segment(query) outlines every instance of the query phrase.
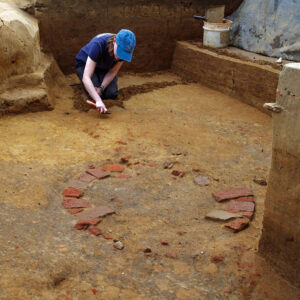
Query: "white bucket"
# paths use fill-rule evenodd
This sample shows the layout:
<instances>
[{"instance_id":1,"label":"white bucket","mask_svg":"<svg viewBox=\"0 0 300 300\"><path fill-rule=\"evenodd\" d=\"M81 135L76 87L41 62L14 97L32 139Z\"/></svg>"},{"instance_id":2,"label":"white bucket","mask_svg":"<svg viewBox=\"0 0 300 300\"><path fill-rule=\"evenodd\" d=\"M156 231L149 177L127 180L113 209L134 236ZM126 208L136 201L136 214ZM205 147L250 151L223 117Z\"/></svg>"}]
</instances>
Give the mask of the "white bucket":
<instances>
[{"instance_id":1,"label":"white bucket","mask_svg":"<svg viewBox=\"0 0 300 300\"><path fill-rule=\"evenodd\" d=\"M231 28L232 24L231 20L224 19L222 23L214 23L204 22L203 30L204 29L203 41L203 45L209 47L216 48L220 48L227 47L229 43L229 32Z\"/></svg>"}]
</instances>

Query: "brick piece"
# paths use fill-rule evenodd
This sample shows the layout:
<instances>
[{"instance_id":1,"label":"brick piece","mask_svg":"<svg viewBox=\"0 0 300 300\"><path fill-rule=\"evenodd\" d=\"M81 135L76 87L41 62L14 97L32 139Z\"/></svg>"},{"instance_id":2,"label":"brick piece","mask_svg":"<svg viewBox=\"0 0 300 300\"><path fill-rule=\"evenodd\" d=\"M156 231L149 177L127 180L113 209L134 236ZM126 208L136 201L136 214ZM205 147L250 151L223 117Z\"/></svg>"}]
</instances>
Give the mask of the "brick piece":
<instances>
[{"instance_id":1,"label":"brick piece","mask_svg":"<svg viewBox=\"0 0 300 300\"><path fill-rule=\"evenodd\" d=\"M89 226L90 225L85 225L75 224L74 227L75 228L78 230L86 230Z\"/></svg>"},{"instance_id":2,"label":"brick piece","mask_svg":"<svg viewBox=\"0 0 300 300\"><path fill-rule=\"evenodd\" d=\"M64 197L63 200L66 201L76 200L79 198L69 197Z\"/></svg>"},{"instance_id":3,"label":"brick piece","mask_svg":"<svg viewBox=\"0 0 300 300\"><path fill-rule=\"evenodd\" d=\"M96 225L101 222L101 219L99 218L93 218L95 219L85 220L80 220L76 223L79 225Z\"/></svg>"},{"instance_id":4,"label":"brick piece","mask_svg":"<svg viewBox=\"0 0 300 300\"><path fill-rule=\"evenodd\" d=\"M95 168L93 169L88 169L86 172L95 177L99 179L102 179L110 176L111 175L102 169L100 168Z\"/></svg>"},{"instance_id":5,"label":"brick piece","mask_svg":"<svg viewBox=\"0 0 300 300\"><path fill-rule=\"evenodd\" d=\"M127 174L123 174L116 177L122 179L131 178L131 175Z\"/></svg>"},{"instance_id":6,"label":"brick piece","mask_svg":"<svg viewBox=\"0 0 300 300\"><path fill-rule=\"evenodd\" d=\"M232 200L233 201L230 201L226 208L226 211L238 211L236 212L244 211L253 212L255 207L255 204L252 202L244 202Z\"/></svg>"},{"instance_id":7,"label":"brick piece","mask_svg":"<svg viewBox=\"0 0 300 300\"><path fill-rule=\"evenodd\" d=\"M100 229L95 226L90 226L88 229L90 233L96 236L104 234L103 233L101 229Z\"/></svg>"},{"instance_id":8,"label":"brick piece","mask_svg":"<svg viewBox=\"0 0 300 300\"><path fill-rule=\"evenodd\" d=\"M114 238L110 235L105 235L104 238L107 239L112 239Z\"/></svg>"},{"instance_id":9,"label":"brick piece","mask_svg":"<svg viewBox=\"0 0 300 300\"><path fill-rule=\"evenodd\" d=\"M122 165L116 164L114 165L110 165L105 167L105 169L110 171L113 172L122 172L124 171L124 167Z\"/></svg>"},{"instance_id":10,"label":"brick piece","mask_svg":"<svg viewBox=\"0 0 300 300\"><path fill-rule=\"evenodd\" d=\"M168 252L170 253L166 253L165 256L169 258L177 259L178 257L176 253L174 252Z\"/></svg>"},{"instance_id":11,"label":"brick piece","mask_svg":"<svg viewBox=\"0 0 300 300\"><path fill-rule=\"evenodd\" d=\"M95 176L91 175L87 173L84 173L78 176L80 177L76 178L80 181L89 183L93 181L94 179L95 181Z\"/></svg>"},{"instance_id":12,"label":"brick piece","mask_svg":"<svg viewBox=\"0 0 300 300\"><path fill-rule=\"evenodd\" d=\"M85 208L90 207L90 206L89 202L83 199L76 199L74 200L65 200L63 201L63 205L66 209L77 208Z\"/></svg>"},{"instance_id":13,"label":"brick piece","mask_svg":"<svg viewBox=\"0 0 300 300\"><path fill-rule=\"evenodd\" d=\"M76 214L82 211L84 209L80 208L76 208L72 209L68 209L69 213L74 214Z\"/></svg>"},{"instance_id":14,"label":"brick piece","mask_svg":"<svg viewBox=\"0 0 300 300\"><path fill-rule=\"evenodd\" d=\"M106 206L101 206L86 210L76 215L81 220L89 220L94 219L98 217L103 217L107 215L115 213L115 211L110 208Z\"/></svg>"},{"instance_id":15,"label":"brick piece","mask_svg":"<svg viewBox=\"0 0 300 300\"><path fill-rule=\"evenodd\" d=\"M73 187L69 187L65 189L64 188L63 194L62 192L63 196L68 197L73 197L78 198L83 195L83 191L79 189Z\"/></svg>"},{"instance_id":16,"label":"brick piece","mask_svg":"<svg viewBox=\"0 0 300 300\"><path fill-rule=\"evenodd\" d=\"M225 190L221 190L212 194L216 201L220 202L226 200L232 199L249 196L253 196L253 192L249 189L245 187L240 187L242 188L236 188Z\"/></svg>"},{"instance_id":17,"label":"brick piece","mask_svg":"<svg viewBox=\"0 0 300 300\"><path fill-rule=\"evenodd\" d=\"M241 212L241 214L251 220L253 217L254 213L252 212Z\"/></svg>"},{"instance_id":18,"label":"brick piece","mask_svg":"<svg viewBox=\"0 0 300 300\"><path fill-rule=\"evenodd\" d=\"M240 197L235 199L235 201L248 202L255 202L254 197L255 196L250 196L246 197Z\"/></svg>"},{"instance_id":19,"label":"brick piece","mask_svg":"<svg viewBox=\"0 0 300 300\"><path fill-rule=\"evenodd\" d=\"M231 229L235 232L238 232L248 227L249 225L249 219L241 218L239 218L225 224L225 227L227 227Z\"/></svg>"}]
</instances>

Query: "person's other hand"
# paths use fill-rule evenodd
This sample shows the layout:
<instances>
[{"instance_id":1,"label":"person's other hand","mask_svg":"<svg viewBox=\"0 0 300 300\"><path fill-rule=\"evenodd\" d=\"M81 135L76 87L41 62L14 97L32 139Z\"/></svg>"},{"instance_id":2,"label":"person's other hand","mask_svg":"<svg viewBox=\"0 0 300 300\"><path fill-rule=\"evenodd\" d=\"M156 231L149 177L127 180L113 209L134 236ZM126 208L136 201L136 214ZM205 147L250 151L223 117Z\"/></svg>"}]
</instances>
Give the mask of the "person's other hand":
<instances>
[{"instance_id":1,"label":"person's other hand","mask_svg":"<svg viewBox=\"0 0 300 300\"><path fill-rule=\"evenodd\" d=\"M106 113L107 111L106 107L102 101L101 102L97 102L96 105L97 110L101 113Z\"/></svg>"},{"instance_id":2,"label":"person's other hand","mask_svg":"<svg viewBox=\"0 0 300 300\"><path fill-rule=\"evenodd\" d=\"M100 88L96 87L95 88L95 89L98 95L101 96L102 93L101 92Z\"/></svg>"}]
</instances>

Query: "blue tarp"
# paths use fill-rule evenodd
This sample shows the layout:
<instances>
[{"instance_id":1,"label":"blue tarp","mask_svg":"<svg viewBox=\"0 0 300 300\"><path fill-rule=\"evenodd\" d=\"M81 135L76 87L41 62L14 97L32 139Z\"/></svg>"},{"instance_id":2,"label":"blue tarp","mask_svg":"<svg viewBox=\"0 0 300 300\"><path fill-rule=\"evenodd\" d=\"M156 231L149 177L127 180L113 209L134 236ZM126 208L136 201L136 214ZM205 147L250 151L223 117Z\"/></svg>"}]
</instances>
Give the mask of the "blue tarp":
<instances>
[{"instance_id":1,"label":"blue tarp","mask_svg":"<svg viewBox=\"0 0 300 300\"><path fill-rule=\"evenodd\" d=\"M236 12L231 15L228 19L232 20L233 24L231 34L231 44L237 47L253 52L273 57L280 57L291 60L300 61L300 0L244 0Z\"/></svg>"}]
</instances>

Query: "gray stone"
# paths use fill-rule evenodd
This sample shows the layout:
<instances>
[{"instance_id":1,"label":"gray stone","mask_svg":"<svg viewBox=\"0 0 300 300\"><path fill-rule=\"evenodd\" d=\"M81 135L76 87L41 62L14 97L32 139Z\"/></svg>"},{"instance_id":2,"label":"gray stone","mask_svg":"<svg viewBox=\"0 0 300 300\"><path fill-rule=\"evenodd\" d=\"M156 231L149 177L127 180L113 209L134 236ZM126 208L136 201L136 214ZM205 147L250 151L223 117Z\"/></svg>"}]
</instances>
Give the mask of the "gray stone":
<instances>
[{"instance_id":1,"label":"gray stone","mask_svg":"<svg viewBox=\"0 0 300 300\"><path fill-rule=\"evenodd\" d=\"M113 245L114 247L115 248L119 250L125 249L124 248L124 246L122 242L118 240L116 241L115 241Z\"/></svg>"},{"instance_id":2,"label":"gray stone","mask_svg":"<svg viewBox=\"0 0 300 300\"><path fill-rule=\"evenodd\" d=\"M209 185L209 181L208 177L202 176L203 175L198 175L198 176L194 178L194 182L198 185L201 186L205 186Z\"/></svg>"},{"instance_id":3,"label":"gray stone","mask_svg":"<svg viewBox=\"0 0 300 300\"><path fill-rule=\"evenodd\" d=\"M260 185L266 186L267 184L267 182L265 178L263 177L257 177L255 176L253 180L254 182Z\"/></svg>"},{"instance_id":4,"label":"gray stone","mask_svg":"<svg viewBox=\"0 0 300 300\"><path fill-rule=\"evenodd\" d=\"M220 220L224 221L229 220L235 218L240 218L243 216L240 214L227 212L223 210L212 210L212 211L208 213L205 217L206 218L214 220Z\"/></svg>"}]
</instances>

